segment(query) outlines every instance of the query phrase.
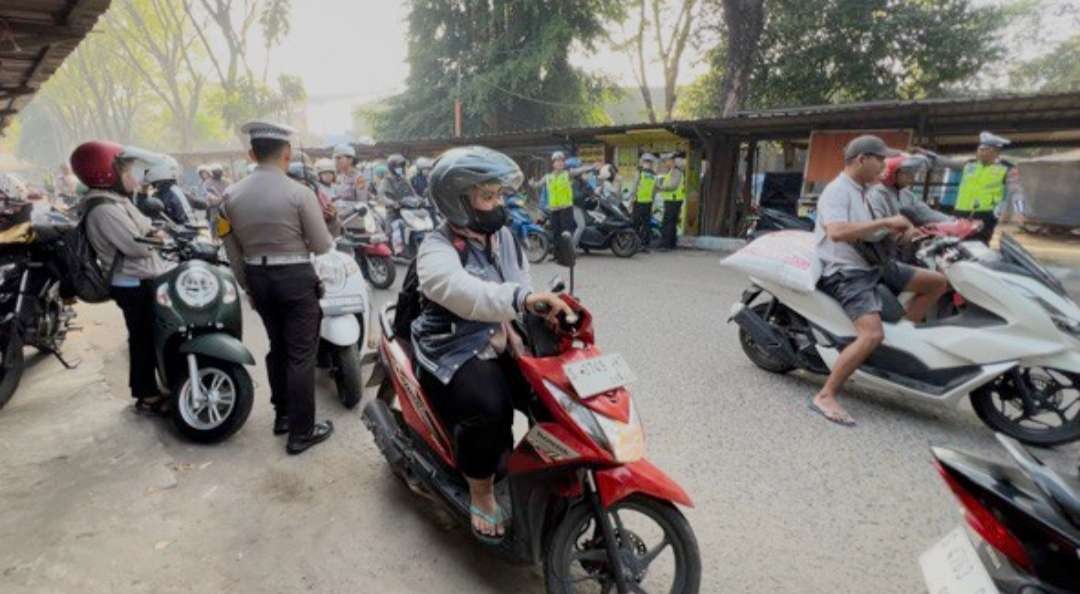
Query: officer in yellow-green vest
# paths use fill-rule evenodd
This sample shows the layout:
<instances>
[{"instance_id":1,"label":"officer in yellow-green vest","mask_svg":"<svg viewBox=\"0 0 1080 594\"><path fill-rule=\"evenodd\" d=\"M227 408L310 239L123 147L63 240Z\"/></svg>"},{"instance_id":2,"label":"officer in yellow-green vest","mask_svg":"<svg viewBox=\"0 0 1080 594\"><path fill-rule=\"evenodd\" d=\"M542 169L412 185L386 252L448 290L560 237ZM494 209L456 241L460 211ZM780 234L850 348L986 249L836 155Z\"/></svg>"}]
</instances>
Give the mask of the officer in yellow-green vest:
<instances>
[{"instance_id":1,"label":"officer in yellow-green vest","mask_svg":"<svg viewBox=\"0 0 1080 594\"><path fill-rule=\"evenodd\" d=\"M1000 156L1002 148L1011 142L1007 139L984 131L980 135L975 159L968 161L944 158L928 151L915 149L932 157L935 165L963 171L954 209L954 215L982 220L983 227L974 238L990 243L999 219L1010 203L1015 211L1022 211L1023 193L1020 184L1019 171L1015 165Z\"/></svg>"},{"instance_id":2,"label":"officer in yellow-green vest","mask_svg":"<svg viewBox=\"0 0 1080 594\"><path fill-rule=\"evenodd\" d=\"M573 190L571 176L571 172L566 170L566 158L564 153L559 150L551 154L552 171L539 180L531 180L530 184L534 189L545 188L547 197L547 207L550 212L551 226L554 236L558 237L564 232L569 232L572 236L576 227L573 212Z\"/></svg>"},{"instance_id":3,"label":"officer in yellow-green vest","mask_svg":"<svg viewBox=\"0 0 1080 594\"><path fill-rule=\"evenodd\" d=\"M663 203L663 216L661 228L661 236L660 251L667 251L677 248L677 230L678 222L686 195L685 160L681 153L666 153L663 157L664 166L666 170L661 179L658 189L658 195Z\"/></svg>"},{"instance_id":4,"label":"officer in yellow-green vest","mask_svg":"<svg viewBox=\"0 0 1080 594\"><path fill-rule=\"evenodd\" d=\"M656 192L657 179L654 170L656 157L649 153L644 153L639 159L637 176L632 183L629 189L629 194L633 200L632 220L635 229L641 238L642 251L648 252L651 244L651 236L650 226L652 207Z\"/></svg>"}]
</instances>

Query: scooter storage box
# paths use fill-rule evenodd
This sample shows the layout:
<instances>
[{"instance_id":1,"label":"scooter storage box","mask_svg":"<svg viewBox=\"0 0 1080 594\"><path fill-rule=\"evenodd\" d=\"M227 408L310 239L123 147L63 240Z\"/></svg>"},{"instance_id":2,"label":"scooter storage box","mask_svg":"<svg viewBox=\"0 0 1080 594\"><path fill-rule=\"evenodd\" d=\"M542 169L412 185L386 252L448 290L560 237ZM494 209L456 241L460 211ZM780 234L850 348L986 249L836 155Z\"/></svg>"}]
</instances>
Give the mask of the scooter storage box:
<instances>
[{"instance_id":1,"label":"scooter storage box","mask_svg":"<svg viewBox=\"0 0 1080 594\"><path fill-rule=\"evenodd\" d=\"M722 265L763 281L770 281L799 292L806 293L813 292L822 273L822 265L816 254L816 247L813 232L784 230L773 232L762 236L723 260Z\"/></svg>"}]
</instances>

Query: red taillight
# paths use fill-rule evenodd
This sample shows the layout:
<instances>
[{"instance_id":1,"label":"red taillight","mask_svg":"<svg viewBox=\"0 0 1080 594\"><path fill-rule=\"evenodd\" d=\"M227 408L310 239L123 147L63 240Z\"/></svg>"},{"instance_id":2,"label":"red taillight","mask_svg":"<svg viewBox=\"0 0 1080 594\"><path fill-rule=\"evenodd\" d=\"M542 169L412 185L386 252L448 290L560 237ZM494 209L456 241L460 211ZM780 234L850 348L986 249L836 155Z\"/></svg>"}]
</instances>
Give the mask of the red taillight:
<instances>
[{"instance_id":1,"label":"red taillight","mask_svg":"<svg viewBox=\"0 0 1080 594\"><path fill-rule=\"evenodd\" d=\"M990 544L1013 562L1020 566L1030 573L1033 571L1032 564L1022 544L997 517L993 512L984 505L949 472L939 461L935 460L934 463L938 471L954 494L958 498L965 510L965 517L971 528Z\"/></svg>"}]
</instances>

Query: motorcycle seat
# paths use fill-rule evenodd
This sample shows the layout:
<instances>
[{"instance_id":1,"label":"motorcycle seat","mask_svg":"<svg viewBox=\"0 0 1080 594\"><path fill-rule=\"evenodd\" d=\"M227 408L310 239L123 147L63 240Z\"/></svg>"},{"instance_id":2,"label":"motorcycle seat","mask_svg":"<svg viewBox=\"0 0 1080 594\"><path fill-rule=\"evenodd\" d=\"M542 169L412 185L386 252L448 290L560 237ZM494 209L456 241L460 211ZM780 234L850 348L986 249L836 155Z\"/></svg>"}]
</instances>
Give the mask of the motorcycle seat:
<instances>
[{"instance_id":1,"label":"motorcycle seat","mask_svg":"<svg viewBox=\"0 0 1080 594\"><path fill-rule=\"evenodd\" d=\"M885 285L880 283L876 286L876 290L882 302L881 320L885 323L896 323L903 319L906 313L905 309L895 294Z\"/></svg>"}]
</instances>

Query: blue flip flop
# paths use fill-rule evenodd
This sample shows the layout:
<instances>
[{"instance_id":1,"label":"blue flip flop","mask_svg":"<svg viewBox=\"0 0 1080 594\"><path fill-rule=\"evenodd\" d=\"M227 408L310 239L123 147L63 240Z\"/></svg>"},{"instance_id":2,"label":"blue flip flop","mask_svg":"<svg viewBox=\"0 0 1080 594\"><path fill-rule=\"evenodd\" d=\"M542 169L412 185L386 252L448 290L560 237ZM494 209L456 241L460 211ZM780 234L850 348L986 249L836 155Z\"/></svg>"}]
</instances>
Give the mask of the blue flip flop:
<instances>
[{"instance_id":1,"label":"blue flip flop","mask_svg":"<svg viewBox=\"0 0 1080 594\"><path fill-rule=\"evenodd\" d=\"M474 505L470 505L470 514L477 516L494 526L502 525L508 517L500 505L498 506L496 514L492 515L481 510ZM470 518L470 528L474 537L482 543L486 545L493 546L499 545L506 537L506 533L500 536L491 536L477 531Z\"/></svg>"}]
</instances>

